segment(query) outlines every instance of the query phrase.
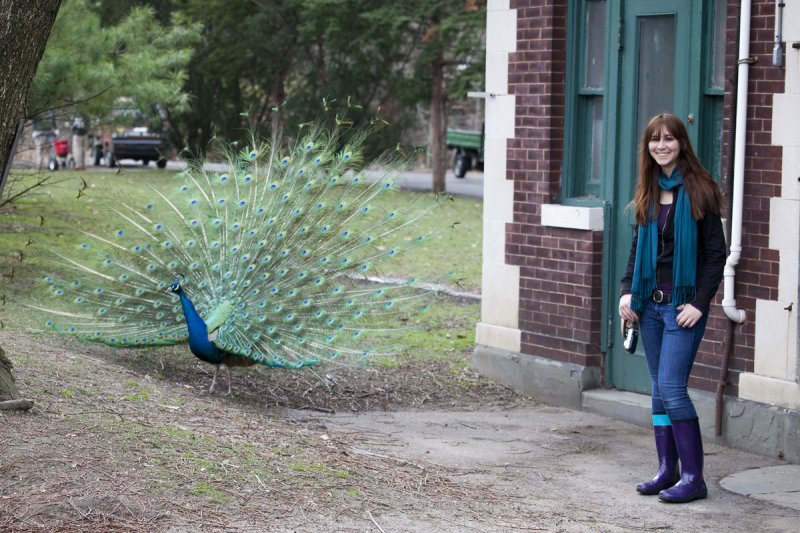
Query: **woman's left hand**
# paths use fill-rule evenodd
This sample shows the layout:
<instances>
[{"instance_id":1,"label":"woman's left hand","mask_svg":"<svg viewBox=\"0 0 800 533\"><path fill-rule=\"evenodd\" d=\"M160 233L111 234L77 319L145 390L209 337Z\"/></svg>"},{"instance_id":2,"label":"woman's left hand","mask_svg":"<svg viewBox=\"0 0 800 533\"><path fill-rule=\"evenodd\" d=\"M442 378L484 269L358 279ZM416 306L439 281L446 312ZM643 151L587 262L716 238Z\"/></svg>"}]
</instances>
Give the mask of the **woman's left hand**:
<instances>
[{"instance_id":1,"label":"woman's left hand","mask_svg":"<svg viewBox=\"0 0 800 533\"><path fill-rule=\"evenodd\" d=\"M691 328L702 318L703 314L700 310L690 304L685 304L677 307L677 310L681 312L676 316L676 321L682 328Z\"/></svg>"}]
</instances>

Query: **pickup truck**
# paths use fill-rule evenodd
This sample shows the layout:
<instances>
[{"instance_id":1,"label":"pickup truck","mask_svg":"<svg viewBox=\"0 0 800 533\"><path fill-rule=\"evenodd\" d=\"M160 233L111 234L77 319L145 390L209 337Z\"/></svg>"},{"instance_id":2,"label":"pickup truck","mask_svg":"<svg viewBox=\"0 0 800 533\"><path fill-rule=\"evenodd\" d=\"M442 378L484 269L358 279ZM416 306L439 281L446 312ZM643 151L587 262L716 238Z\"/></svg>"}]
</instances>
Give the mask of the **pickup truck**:
<instances>
[{"instance_id":1,"label":"pickup truck","mask_svg":"<svg viewBox=\"0 0 800 533\"><path fill-rule=\"evenodd\" d=\"M455 150L453 165L454 175L458 178L463 178L469 170L475 168L479 170L483 170L484 135L482 131L477 131L453 129L448 129L446 133L446 142L447 148Z\"/></svg>"},{"instance_id":2,"label":"pickup truck","mask_svg":"<svg viewBox=\"0 0 800 533\"><path fill-rule=\"evenodd\" d=\"M109 167L114 167L120 161L126 159L141 161L146 166L151 161L156 161L157 168L165 168L167 162L166 153L162 139L159 135L143 131L133 131L113 134L107 156L107 163Z\"/></svg>"}]
</instances>

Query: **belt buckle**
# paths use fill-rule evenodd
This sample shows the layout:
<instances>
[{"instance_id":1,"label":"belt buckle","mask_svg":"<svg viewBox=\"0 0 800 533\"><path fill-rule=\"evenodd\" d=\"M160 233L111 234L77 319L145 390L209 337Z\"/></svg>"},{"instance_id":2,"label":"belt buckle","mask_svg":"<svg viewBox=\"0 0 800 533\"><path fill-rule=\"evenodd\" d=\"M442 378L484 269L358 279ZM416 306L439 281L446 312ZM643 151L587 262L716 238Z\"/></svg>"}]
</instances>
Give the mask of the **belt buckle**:
<instances>
[{"instance_id":1,"label":"belt buckle","mask_svg":"<svg viewBox=\"0 0 800 533\"><path fill-rule=\"evenodd\" d=\"M662 303L664 299L664 294L662 290L657 289L655 290L654 290L652 294L652 298L655 303Z\"/></svg>"}]
</instances>

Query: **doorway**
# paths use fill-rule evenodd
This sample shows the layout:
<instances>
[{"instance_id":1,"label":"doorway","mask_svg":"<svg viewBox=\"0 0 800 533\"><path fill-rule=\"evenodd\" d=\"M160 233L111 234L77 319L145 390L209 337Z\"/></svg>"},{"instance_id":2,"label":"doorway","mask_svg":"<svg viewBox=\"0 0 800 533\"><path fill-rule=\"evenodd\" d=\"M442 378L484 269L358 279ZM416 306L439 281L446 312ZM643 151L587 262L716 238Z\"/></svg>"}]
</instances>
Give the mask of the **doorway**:
<instances>
[{"instance_id":1,"label":"doorway","mask_svg":"<svg viewBox=\"0 0 800 533\"><path fill-rule=\"evenodd\" d=\"M616 130L610 138L615 139L616 147L609 147L609 153L616 153L613 186L609 191L611 198L610 219L606 228L610 230L609 284L607 314L612 339L607 355L607 379L610 385L625 390L644 393L650 393L650 381L641 341L635 354L629 354L623 348L620 339L620 320L617 312L619 281L626 271L635 224L633 211L626 208L633 196L636 183L639 146L643 129L653 115L663 112L673 113L682 119L687 127L692 141L696 146L701 101L702 3L689 0L638 0L624 2L621 7L622 23L617 57L619 78L615 85L618 101L616 120L609 120L610 126Z\"/></svg>"}]
</instances>

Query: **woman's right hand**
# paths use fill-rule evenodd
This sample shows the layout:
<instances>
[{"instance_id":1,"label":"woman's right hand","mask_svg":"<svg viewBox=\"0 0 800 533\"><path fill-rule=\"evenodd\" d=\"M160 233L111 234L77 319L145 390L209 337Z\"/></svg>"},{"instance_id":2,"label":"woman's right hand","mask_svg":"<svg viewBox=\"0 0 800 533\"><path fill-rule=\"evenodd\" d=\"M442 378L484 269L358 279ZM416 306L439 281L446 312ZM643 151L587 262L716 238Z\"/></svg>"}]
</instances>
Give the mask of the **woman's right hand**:
<instances>
[{"instance_id":1,"label":"woman's right hand","mask_svg":"<svg viewBox=\"0 0 800 533\"><path fill-rule=\"evenodd\" d=\"M619 303L619 314L622 319L631 321L632 322L638 321L638 314L632 310L630 306L631 300L631 294L626 294L621 297Z\"/></svg>"}]
</instances>

